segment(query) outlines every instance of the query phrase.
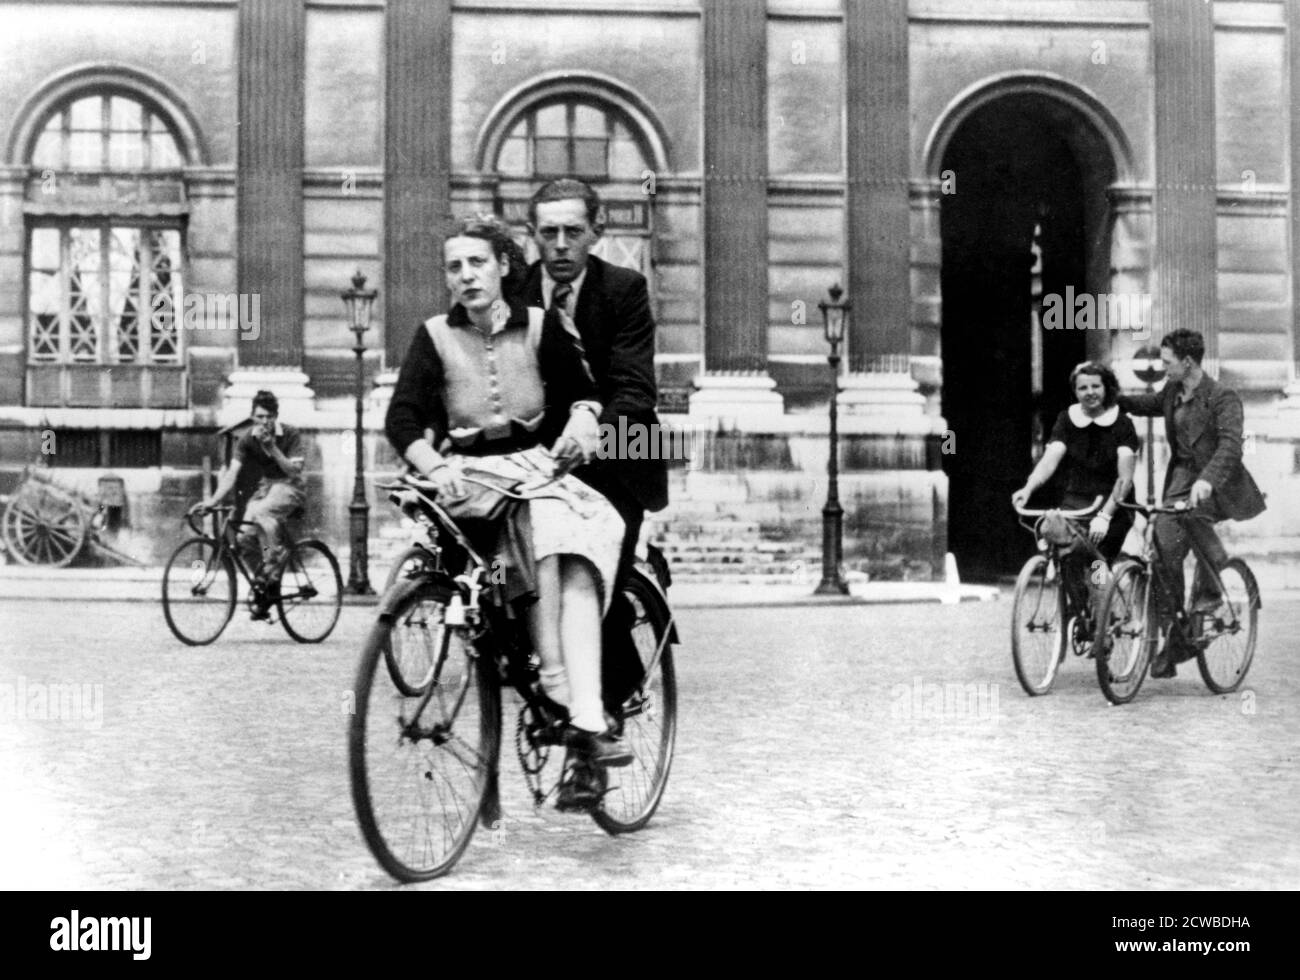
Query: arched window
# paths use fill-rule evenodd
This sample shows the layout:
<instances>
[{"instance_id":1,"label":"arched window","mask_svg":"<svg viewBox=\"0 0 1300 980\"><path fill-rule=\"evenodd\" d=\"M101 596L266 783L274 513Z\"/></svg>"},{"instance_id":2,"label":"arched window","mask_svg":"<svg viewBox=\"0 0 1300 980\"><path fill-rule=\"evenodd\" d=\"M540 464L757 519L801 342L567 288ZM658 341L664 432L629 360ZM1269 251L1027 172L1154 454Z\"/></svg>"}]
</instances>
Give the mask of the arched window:
<instances>
[{"instance_id":1,"label":"arched window","mask_svg":"<svg viewBox=\"0 0 1300 980\"><path fill-rule=\"evenodd\" d=\"M588 99L580 100L559 98L531 107L512 127L501 144L495 168L502 176L542 179L565 176L574 176L593 181L616 180L640 181L650 166L642 144L620 112L611 106Z\"/></svg>"},{"instance_id":2,"label":"arched window","mask_svg":"<svg viewBox=\"0 0 1300 980\"><path fill-rule=\"evenodd\" d=\"M28 403L35 405L92 405L174 407L184 406L182 323L183 230L188 209L182 171L187 161L184 143L163 110L132 90L79 91L53 106L29 143L25 211L27 218ZM122 368L109 374L89 369L104 364Z\"/></svg>"},{"instance_id":3,"label":"arched window","mask_svg":"<svg viewBox=\"0 0 1300 980\"><path fill-rule=\"evenodd\" d=\"M78 98L55 112L49 119L37 140L31 158L32 167L66 171L73 170L124 171L177 169L183 164L176 140L165 119L131 96L95 94Z\"/></svg>"},{"instance_id":4,"label":"arched window","mask_svg":"<svg viewBox=\"0 0 1300 980\"><path fill-rule=\"evenodd\" d=\"M580 91L551 91L517 109L498 133L487 167L498 176L498 206L505 217L515 223L530 259L537 257L532 243L524 240L528 198L541 183L558 177L575 176L595 186L604 201L606 231L592 253L615 264L631 267L650 277L653 214L651 206L655 171L655 151L644 126L631 112L588 85Z\"/></svg>"}]
</instances>

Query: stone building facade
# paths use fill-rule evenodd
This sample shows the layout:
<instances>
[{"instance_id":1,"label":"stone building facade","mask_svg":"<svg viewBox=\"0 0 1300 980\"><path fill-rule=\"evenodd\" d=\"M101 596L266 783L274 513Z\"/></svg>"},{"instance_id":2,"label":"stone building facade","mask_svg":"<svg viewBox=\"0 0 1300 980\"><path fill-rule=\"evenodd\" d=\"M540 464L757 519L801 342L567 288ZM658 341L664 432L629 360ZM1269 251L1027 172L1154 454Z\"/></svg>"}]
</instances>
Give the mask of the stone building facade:
<instances>
[{"instance_id":1,"label":"stone building facade","mask_svg":"<svg viewBox=\"0 0 1300 980\"><path fill-rule=\"evenodd\" d=\"M92 493L107 471L126 481L128 545L147 561L164 555L175 516L197 496L203 459L220 464L217 428L242 416L259 386L281 394L284 418L311 432L312 522L344 547L353 465L351 408L356 365L339 295L358 268L380 292L364 360L369 405L365 467L375 473L394 464L378 433L386 384L420 321L443 308L439 232L455 213L489 207L522 224L528 193L550 175L577 171L599 186L609 206L601 255L647 273L659 328L657 360L665 418L691 435L660 528L790 543L782 561L812 560L826 488L828 371L819 302L838 281L852 303L839 392L848 559L887 574L937 575L950 550L967 576L1005 574L1025 553L1006 503L1068 393L1064 376L1082 358L1109 360L1131 387L1134 352L1176 325L1205 332L1212 371L1242 391L1248 408L1248 463L1272 498L1269 514L1241 532L1246 550L1292 551L1297 445L1295 214L1297 131L1292 122L1300 0L387 0L91 0L0 4L0 494L56 434L47 462ZM1085 295L1136 302L1128 322L1047 324L1048 300Z\"/></svg>"}]
</instances>

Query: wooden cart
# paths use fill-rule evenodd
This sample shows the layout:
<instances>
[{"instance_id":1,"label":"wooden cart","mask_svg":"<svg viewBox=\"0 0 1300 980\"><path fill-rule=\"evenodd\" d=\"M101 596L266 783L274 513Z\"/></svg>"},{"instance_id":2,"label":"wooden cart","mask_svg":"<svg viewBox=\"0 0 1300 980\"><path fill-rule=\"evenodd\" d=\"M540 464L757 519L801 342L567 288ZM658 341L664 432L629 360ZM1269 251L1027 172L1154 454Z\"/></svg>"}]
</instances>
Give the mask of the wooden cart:
<instances>
[{"instance_id":1,"label":"wooden cart","mask_svg":"<svg viewBox=\"0 0 1300 980\"><path fill-rule=\"evenodd\" d=\"M9 555L20 564L62 567L71 563L83 549L94 528L99 509L97 504L79 492L55 483L47 467L32 466L25 469L23 480L4 508L0 526Z\"/></svg>"}]
</instances>

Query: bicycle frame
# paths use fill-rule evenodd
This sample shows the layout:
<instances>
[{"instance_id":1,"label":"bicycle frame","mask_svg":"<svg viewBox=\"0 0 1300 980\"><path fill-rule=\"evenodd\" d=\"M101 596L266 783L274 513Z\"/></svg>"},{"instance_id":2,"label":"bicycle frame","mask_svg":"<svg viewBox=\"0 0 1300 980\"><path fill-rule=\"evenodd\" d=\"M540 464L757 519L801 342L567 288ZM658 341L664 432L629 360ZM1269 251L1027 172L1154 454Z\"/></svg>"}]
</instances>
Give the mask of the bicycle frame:
<instances>
[{"instance_id":1,"label":"bicycle frame","mask_svg":"<svg viewBox=\"0 0 1300 980\"><path fill-rule=\"evenodd\" d=\"M192 530L201 537L208 537L217 542L218 550L218 562L228 556L236 568L250 587L255 583L256 575L245 562L237 542L240 527L249 527L260 532L260 526L256 522L234 519L234 505L220 505L209 510L214 520L211 534L194 520L195 515L188 516L186 520ZM280 521L280 530L285 547L290 553L297 543L285 521Z\"/></svg>"},{"instance_id":2,"label":"bicycle frame","mask_svg":"<svg viewBox=\"0 0 1300 980\"><path fill-rule=\"evenodd\" d=\"M1033 534L1038 548L1058 571L1064 582L1064 571L1062 560L1066 548L1082 547L1087 551L1092 562L1104 560L1098 548L1080 528L1082 520L1095 514L1102 505L1103 498L1099 496L1088 507L1075 510L1013 508L1021 518L1020 525ZM1048 541L1039 533L1043 521L1053 510L1057 510L1066 519L1075 539L1070 546ZM1067 588L1067 602L1073 603ZM1032 523L1024 518L1033 518Z\"/></svg>"},{"instance_id":3,"label":"bicycle frame","mask_svg":"<svg viewBox=\"0 0 1300 980\"><path fill-rule=\"evenodd\" d=\"M1173 506L1147 506L1135 504L1122 504L1127 508L1142 514L1146 520L1143 532L1143 554L1137 558L1143 564L1151 578L1153 608L1158 618L1159 625L1164 626L1174 619L1184 624L1192 619L1184 595L1175 595L1165 569L1165 553L1155 532L1155 515L1170 514L1181 522L1196 515L1192 508ZM1188 533L1189 548L1196 558L1194 575L1191 585L1191 595L1197 595L1197 584L1202 581L1201 576L1207 575L1220 595L1225 594L1224 582L1196 536ZM1232 619L1224 625L1232 631L1238 627L1237 613L1228 605ZM1176 607L1171 615L1167 608L1170 604Z\"/></svg>"},{"instance_id":4,"label":"bicycle frame","mask_svg":"<svg viewBox=\"0 0 1300 980\"><path fill-rule=\"evenodd\" d=\"M535 753L561 743L565 722L554 714L538 685L536 655L522 620L516 616L502 584L490 572L490 567L449 514L411 477L406 482L377 484L378 489L389 490L389 500L425 529L427 541L416 544L429 556L424 566L407 573L405 579L398 579L380 601L379 617L390 619L411 593L433 585L448 590L448 598L459 597L461 610L444 624L471 628L472 656L494 656L499 680L515 690L523 702L521 721L526 717L528 752ZM635 568L629 574L643 578L668 613L665 628L644 671L645 678L654 676L664 652L671 644L679 642L674 619L659 581ZM516 749L525 780L539 805L547 795L532 780L541 770L541 761L530 767L524 747L517 737ZM467 688L462 689L443 731L412 728L403 732L409 737L438 739L447 737L459 713ZM445 566L444 534L466 557L465 570L459 573ZM448 653L450 633L445 630L431 677L439 676ZM428 705L436 685L431 683L415 705L413 719L418 719ZM494 761L492 778L495 786L500 760ZM495 811L495 789L488 805L489 815Z\"/></svg>"}]
</instances>

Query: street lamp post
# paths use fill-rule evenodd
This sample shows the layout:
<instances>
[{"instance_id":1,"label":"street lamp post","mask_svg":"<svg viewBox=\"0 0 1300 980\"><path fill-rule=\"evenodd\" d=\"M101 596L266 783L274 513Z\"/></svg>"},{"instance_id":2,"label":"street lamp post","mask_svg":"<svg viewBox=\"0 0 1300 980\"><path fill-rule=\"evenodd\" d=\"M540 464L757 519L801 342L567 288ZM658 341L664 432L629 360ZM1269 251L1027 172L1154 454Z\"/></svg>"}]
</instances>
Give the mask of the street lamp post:
<instances>
[{"instance_id":1,"label":"street lamp post","mask_svg":"<svg viewBox=\"0 0 1300 980\"><path fill-rule=\"evenodd\" d=\"M364 355L364 334L369 329L371 314L378 290L365 290L366 277L358 270L352 278L352 288L340 293L349 318L349 329L355 334L356 342L353 350L357 358L355 442L355 475L353 499L349 506L351 545L350 570L347 591L356 595L374 595L368 579L368 508L364 480L363 447Z\"/></svg>"},{"instance_id":2,"label":"street lamp post","mask_svg":"<svg viewBox=\"0 0 1300 980\"><path fill-rule=\"evenodd\" d=\"M1165 373L1158 346L1145 346L1135 354L1135 376L1146 385L1149 394L1154 392L1154 386L1164 377ZM1146 423L1146 450L1147 506L1154 506L1156 501L1154 479L1154 416L1148 415Z\"/></svg>"},{"instance_id":3,"label":"street lamp post","mask_svg":"<svg viewBox=\"0 0 1300 980\"><path fill-rule=\"evenodd\" d=\"M838 431L839 347L844 335L845 321L852 303L841 299L844 290L836 283L829 290L829 301L823 300L818 305L823 317L826 338L830 346L828 361L831 367L831 384L829 410L828 492L823 514L822 578L815 590L814 595L843 595L848 593L847 583L841 577L843 524L843 512L838 495Z\"/></svg>"}]
</instances>

